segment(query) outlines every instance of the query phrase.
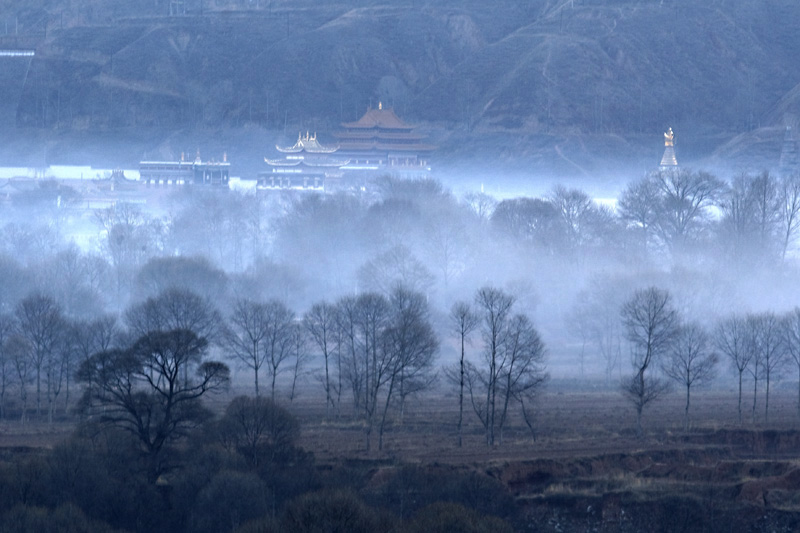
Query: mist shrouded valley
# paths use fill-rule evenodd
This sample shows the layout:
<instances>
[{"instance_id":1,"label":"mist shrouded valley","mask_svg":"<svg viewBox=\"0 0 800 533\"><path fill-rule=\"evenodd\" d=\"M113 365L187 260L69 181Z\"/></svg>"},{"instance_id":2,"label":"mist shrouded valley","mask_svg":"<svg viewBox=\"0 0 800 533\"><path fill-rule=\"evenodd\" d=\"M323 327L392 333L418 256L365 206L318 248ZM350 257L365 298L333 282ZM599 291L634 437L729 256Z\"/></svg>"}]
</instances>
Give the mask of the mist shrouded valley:
<instances>
[{"instance_id":1,"label":"mist shrouded valley","mask_svg":"<svg viewBox=\"0 0 800 533\"><path fill-rule=\"evenodd\" d=\"M797 453L800 440L800 161L797 152L800 6L787 0L647 1L424 2L215 0L94 1L32 0L23 4L0 0L0 413L0 531L793 531L800 519Z\"/></svg>"}]
</instances>

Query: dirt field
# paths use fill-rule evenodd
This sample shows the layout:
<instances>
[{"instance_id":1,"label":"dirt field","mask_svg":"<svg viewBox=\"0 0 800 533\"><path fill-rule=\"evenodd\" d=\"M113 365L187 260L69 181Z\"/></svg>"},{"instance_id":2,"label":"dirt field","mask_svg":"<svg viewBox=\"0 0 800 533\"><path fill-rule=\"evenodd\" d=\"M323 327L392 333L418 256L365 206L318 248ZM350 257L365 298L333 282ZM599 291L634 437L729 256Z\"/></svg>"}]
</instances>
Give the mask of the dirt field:
<instances>
[{"instance_id":1,"label":"dirt field","mask_svg":"<svg viewBox=\"0 0 800 533\"><path fill-rule=\"evenodd\" d=\"M561 383L542 396L538 410L538 437L536 441L517 413L507 422L501 445L487 447L482 427L471 410L465 411L464 446L457 447L457 398L443 394L416 399L408 405L402 421L395 415L386 431L383 450L378 450L377 428L373 434L371 451L366 451L363 424L353 420L345 405L339 416L328 421L323 410L324 399L311 387L288 406L302 424L301 446L314 453L319 468L334 468L346 464L361 471L370 486L378 487L410 463L430 473L476 472L499 480L513 497L523 517L516 529L542 531L716 531L719 526L728 531L793 531L800 522L800 423L797 415L795 390L780 388L770 397L770 423L765 423L763 399L759 397L756 423L752 422L752 398L744 397L745 423L738 424L735 391L717 390L695 394L691 429L683 431L683 399L677 392L650 406L643 415L644 438L635 437L633 408L616 391ZM0 423L0 461L13 461L67 438L75 424L64 419L52 425L36 422L23 425L13 420ZM231 398L248 390L237 388L213 399L212 407L220 412Z\"/></svg>"}]
</instances>

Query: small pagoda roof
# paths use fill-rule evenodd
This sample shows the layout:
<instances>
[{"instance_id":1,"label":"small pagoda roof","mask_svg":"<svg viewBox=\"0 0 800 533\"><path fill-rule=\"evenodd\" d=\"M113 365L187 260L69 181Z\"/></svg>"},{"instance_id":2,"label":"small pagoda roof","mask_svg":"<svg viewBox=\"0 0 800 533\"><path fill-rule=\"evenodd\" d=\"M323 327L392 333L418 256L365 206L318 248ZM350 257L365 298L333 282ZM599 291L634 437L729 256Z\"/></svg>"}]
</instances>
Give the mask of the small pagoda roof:
<instances>
[{"instance_id":1,"label":"small pagoda roof","mask_svg":"<svg viewBox=\"0 0 800 533\"><path fill-rule=\"evenodd\" d=\"M376 128L387 129L395 129L410 130L414 127L407 124L395 114L392 108L385 108L379 103L378 109L369 109L357 122L342 123L342 127L350 129L372 129Z\"/></svg>"},{"instance_id":2,"label":"small pagoda roof","mask_svg":"<svg viewBox=\"0 0 800 533\"><path fill-rule=\"evenodd\" d=\"M298 153L302 152L315 153L334 153L339 147L327 147L320 144L317 139L316 134L310 135L307 131L305 137L300 132L296 143L290 147L283 147L276 145L277 150L283 153Z\"/></svg>"}]
</instances>

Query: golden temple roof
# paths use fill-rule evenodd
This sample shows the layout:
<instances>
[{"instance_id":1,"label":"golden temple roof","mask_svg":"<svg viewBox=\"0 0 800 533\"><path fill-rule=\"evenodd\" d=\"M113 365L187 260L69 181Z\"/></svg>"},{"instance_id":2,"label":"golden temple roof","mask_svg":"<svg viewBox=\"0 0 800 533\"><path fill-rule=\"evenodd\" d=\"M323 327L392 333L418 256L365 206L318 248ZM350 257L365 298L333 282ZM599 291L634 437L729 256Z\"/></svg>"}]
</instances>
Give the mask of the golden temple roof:
<instances>
[{"instance_id":1,"label":"golden temple roof","mask_svg":"<svg viewBox=\"0 0 800 533\"><path fill-rule=\"evenodd\" d=\"M327 147L320 144L317 139L316 132L312 135L307 131L304 138L301 131L296 142L292 147L283 147L276 145L277 150L284 153L299 153L304 151L310 153L333 153L338 150L338 146L334 147Z\"/></svg>"}]
</instances>

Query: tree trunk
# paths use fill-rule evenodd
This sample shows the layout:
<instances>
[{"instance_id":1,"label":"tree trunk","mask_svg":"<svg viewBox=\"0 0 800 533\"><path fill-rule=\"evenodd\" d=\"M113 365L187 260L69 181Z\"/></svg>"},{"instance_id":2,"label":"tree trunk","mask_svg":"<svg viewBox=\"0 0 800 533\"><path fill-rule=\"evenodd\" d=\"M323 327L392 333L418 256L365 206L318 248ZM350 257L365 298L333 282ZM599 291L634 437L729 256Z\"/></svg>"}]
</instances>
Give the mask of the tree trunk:
<instances>
[{"instance_id":1,"label":"tree trunk","mask_svg":"<svg viewBox=\"0 0 800 533\"><path fill-rule=\"evenodd\" d=\"M765 398L765 423L769 424L769 416L768 412L769 404L769 400L770 378L770 373L767 369L766 381Z\"/></svg>"},{"instance_id":2,"label":"tree trunk","mask_svg":"<svg viewBox=\"0 0 800 533\"><path fill-rule=\"evenodd\" d=\"M393 390L394 384L394 377L390 381L389 388L386 399L379 428L379 450L383 450L383 438L385 425L389 406Z\"/></svg>"},{"instance_id":3,"label":"tree trunk","mask_svg":"<svg viewBox=\"0 0 800 533\"><path fill-rule=\"evenodd\" d=\"M739 383L738 406L738 411L739 425L742 426L742 383L743 375L742 377L743 372L741 369L739 372ZM798 405L800 410L800 402Z\"/></svg>"},{"instance_id":4,"label":"tree trunk","mask_svg":"<svg viewBox=\"0 0 800 533\"><path fill-rule=\"evenodd\" d=\"M799 378L798 385L798 417L800 417L800 380ZM798 364L798 370L800 374L800 364Z\"/></svg>"},{"instance_id":5,"label":"tree trunk","mask_svg":"<svg viewBox=\"0 0 800 533\"><path fill-rule=\"evenodd\" d=\"M462 447L462 434L463 412L463 398L464 392L465 370L464 360L465 356L464 336L462 334L461 343L460 377L459 404L458 436L458 447ZM800 410L800 399L798 404Z\"/></svg>"},{"instance_id":6,"label":"tree trunk","mask_svg":"<svg viewBox=\"0 0 800 533\"><path fill-rule=\"evenodd\" d=\"M638 438L642 438L643 436L643 430L641 422L642 414L642 405L640 404L636 406L637 414L636 425L637 423L636 432Z\"/></svg>"},{"instance_id":7,"label":"tree trunk","mask_svg":"<svg viewBox=\"0 0 800 533\"><path fill-rule=\"evenodd\" d=\"M690 399L690 385L687 384L686 389L686 404L685 408L684 427L684 431L688 433L689 427L689 421Z\"/></svg>"}]
</instances>

